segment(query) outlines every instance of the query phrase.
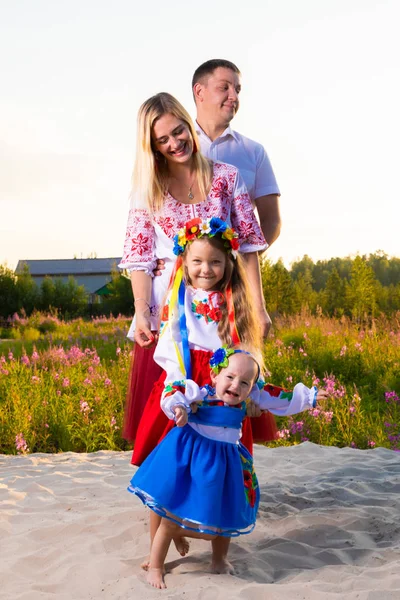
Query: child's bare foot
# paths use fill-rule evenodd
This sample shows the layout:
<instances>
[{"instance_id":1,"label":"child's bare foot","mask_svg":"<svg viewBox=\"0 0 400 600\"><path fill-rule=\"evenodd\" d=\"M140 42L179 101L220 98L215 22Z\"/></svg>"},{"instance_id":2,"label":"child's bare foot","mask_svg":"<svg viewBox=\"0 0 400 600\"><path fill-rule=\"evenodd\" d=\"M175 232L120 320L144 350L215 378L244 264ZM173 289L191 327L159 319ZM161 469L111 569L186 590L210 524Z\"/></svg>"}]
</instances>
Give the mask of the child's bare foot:
<instances>
[{"instance_id":1,"label":"child's bare foot","mask_svg":"<svg viewBox=\"0 0 400 600\"><path fill-rule=\"evenodd\" d=\"M227 558L221 558L217 560L215 559L214 558L211 564L211 570L213 573L220 574L227 574L234 575L235 573L234 567L232 565L228 560Z\"/></svg>"},{"instance_id":2,"label":"child's bare foot","mask_svg":"<svg viewBox=\"0 0 400 600\"><path fill-rule=\"evenodd\" d=\"M181 556L185 556L188 554L190 545L189 546L189 541L184 537L180 537L178 538L174 538L173 540L176 548L178 552Z\"/></svg>"},{"instance_id":3,"label":"child's bare foot","mask_svg":"<svg viewBox=\"0 0 400 600\"><path fill-rule=\"evenodd\" d=\"M176 548L178 552L181 556L185 556L188 554L190 545L188 540L184 537L182 537L174 539L174 543ZM143 561L140 565L140 568L145 571L148 571L150 562L148 557L147 559Z\"/></svg>"},{"instance_id":4,"label":"child's bare foot","mask_svg":"<svg viewBox=\"0 0 400 600\"><path fill-rule=\"evenodd\" d=\"M147 574L146 578L148 583L152 586L158 589L164 589L167 587L164 580L164 574L163 569L159 568L152 568L148 567Z\"/></svg>"}]
</instances>

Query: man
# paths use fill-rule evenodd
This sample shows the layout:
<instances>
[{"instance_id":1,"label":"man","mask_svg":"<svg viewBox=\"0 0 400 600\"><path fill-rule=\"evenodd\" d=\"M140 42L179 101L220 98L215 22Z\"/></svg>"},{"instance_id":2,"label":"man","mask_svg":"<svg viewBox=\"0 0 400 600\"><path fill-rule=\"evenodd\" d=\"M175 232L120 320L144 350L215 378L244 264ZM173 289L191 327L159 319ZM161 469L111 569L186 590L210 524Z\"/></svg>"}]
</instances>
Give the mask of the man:
<instances>
[{"instance_id":1,"label":"man","mask_svg":"<svg viewBox=\"0 0 400 600\"><path fill-rule=\"evenodd\" d=\"M281 223L279 207L279 189L268 157L262 145L246 137L231 129L230 123L238 111L241 86L239 69L229 61L221 59L212 59L197 67L192 80L192 88L197 111L197 129L203 154L211 159L232 164L238 168L246 184L251 198L257 209L261 225L266 241L270 245L277 239L280 233Z\"/></svg>"}]
</instances>

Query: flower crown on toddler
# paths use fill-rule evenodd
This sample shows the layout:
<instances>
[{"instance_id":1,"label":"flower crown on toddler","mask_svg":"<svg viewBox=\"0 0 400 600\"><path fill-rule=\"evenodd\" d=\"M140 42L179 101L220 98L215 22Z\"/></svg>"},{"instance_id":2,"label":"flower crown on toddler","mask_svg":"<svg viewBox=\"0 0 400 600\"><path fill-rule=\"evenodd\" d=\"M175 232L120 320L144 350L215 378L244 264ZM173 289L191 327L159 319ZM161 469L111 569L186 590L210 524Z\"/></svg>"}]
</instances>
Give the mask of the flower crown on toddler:
<instances>
[{"instance_id":1,"label":"flower crown on toddler","mask_svg":"<svg viewBox=\"0 0 400 600\"><path fill-rule=\"evenodd\" d=\"M188 242L205 237L211 238L218 234L220 234L225 246L234 258L236 258L239 247L238 233L233 229L224 221L216 217L205 220L198 218L193 219L187 222L183 228L179 230L177 234L173 237L174 245L173 251L175 255L180 256L184 251Z\"/></svg>"},{"instance_id":2,"label":"flower crown on toddler","mask_svg":"<svg viewBox=\"0 0 400 600\"><path fill-rule=\"evenodd\" d=\"M209 362L211 368L215 375L218 375L222 369L228 367L229 363L229 357L237 353L242 353L250 356L255 362L258 368L256 382L255 382L258 387L262 386L262 387L266 384L260 377L260 367L257 361L251 353L247 351L237 348L231 348L224 346L215 351L212 356Z\"/></svg>"}]
</instances>

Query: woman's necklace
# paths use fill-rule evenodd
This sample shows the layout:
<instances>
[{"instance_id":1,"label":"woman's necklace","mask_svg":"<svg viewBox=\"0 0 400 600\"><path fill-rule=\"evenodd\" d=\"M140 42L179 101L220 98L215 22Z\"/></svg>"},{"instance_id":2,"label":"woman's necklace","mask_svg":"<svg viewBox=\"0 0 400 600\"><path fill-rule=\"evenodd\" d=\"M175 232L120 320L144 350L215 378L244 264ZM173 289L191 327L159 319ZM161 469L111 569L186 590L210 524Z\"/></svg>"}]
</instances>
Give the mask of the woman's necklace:
<instances>
[{"instance_id":1,"label":"woman's necklace","mask_svg":"<svg viewBox=\"0 0 400 600\"><path fill-rule=\"evenodd\" d=\"M194 195L192 191L192 188L194 184L194 179L193 181L189 187L188 196L189 201L194 199Z\"/></svg>"}]
</instances>

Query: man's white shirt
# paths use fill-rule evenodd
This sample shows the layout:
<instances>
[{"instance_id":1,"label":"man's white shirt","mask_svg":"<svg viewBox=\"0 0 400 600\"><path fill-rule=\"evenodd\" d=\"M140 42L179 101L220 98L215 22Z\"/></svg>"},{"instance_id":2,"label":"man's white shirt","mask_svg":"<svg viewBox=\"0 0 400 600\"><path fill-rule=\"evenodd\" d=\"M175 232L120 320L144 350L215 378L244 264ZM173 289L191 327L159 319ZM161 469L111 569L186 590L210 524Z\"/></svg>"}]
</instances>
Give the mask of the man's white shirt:
<instances>
[{"instance_id":1,"label":"man's white shirt","mask_svg":"<svg viewBox=\"0 0 400 600\"><path fill-rule=\"evenodd\" d=\"M210 139L196 122L196 131L199 137L202 153L211 160L231 164L238 168L245 182L248 191L253 203L259 197L272 194L280 195L279 188L268 156L263 146L233 130L230 126L214 141Z\"/></svg>"}]
</instances>

